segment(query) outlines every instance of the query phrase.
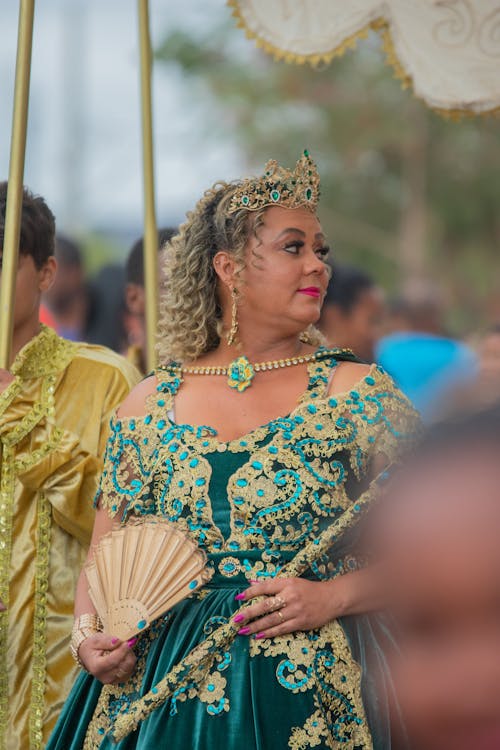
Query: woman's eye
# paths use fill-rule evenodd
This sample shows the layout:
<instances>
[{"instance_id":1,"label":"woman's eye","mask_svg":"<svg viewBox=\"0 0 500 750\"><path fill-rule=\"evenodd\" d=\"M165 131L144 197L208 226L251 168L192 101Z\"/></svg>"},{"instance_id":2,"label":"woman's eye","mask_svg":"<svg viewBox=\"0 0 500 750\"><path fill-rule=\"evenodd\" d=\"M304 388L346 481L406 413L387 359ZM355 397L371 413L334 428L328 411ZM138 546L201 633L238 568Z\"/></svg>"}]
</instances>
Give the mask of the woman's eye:
<instances>
[{"instance_id":1,"label":"woman's eye","mask_svg":"<svg viewBox=\"0 0 500 750\"><path fill-rule=\"evenodd\" d=\"M304 243L302 242L296 241L285 245L283 248L286 252L288 252L292 254L298 254L301 247L303 247Z\"/></svg>"},{"instance_id":2,"label":"woman's eye","mask_svg":"<svg viewBox=\"0 0 500 750\"><path fill-rule=\"evenodd\" d=\"M318 256L322 258L326 258L330 252L330 247L326 246L319 248L315 251Z\"/></svg>"}]
</instances>

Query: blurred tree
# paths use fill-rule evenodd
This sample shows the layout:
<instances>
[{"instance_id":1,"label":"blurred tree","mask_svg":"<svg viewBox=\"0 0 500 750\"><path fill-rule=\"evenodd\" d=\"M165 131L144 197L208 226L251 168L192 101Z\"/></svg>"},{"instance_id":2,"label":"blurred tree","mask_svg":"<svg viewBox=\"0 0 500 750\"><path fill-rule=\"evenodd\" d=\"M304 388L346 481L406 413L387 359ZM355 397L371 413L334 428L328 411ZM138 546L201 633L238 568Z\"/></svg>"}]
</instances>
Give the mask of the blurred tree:
<instances>
[{"instance_id":1,"label":"blurred tree","mask_svg":"<svg viewBox=\"0 0 500 750\"><path fill-rule=\"evenodd\" d=\"M377 34L359 43L357 50L320 69L275 62L244 39L242 32L227 23L199 38L176 30L168 34L155 54L161 63L178 65L199 91L210 93L218 108L220 137L237 139L247 157L249 169L258 169L271 156L290 166L306 146L320 165L322 180L321 217L338 258L363 265L392 290L413 278L441 278L452 303L458 301L460 309L454 320L461 328L477 324L482 300L494 291L500 276L500 178L500 136L497 120L482 118L448 121L432 111L402 88L385 63Z\"/></svg>"},{"instance_id":2,"label":"blurred tree","mask_svg":"<svg viewBox=\"0 0 500 750\"><path fill-rule=\"evenodd\" d=\"M103 233L96 232L87 234L81 238L81 244L83 253L85 269L88 276L93 276L104 266L111 263L123 263L126 251L118 241L111 237Z\"/></svg>"}]
</instances>

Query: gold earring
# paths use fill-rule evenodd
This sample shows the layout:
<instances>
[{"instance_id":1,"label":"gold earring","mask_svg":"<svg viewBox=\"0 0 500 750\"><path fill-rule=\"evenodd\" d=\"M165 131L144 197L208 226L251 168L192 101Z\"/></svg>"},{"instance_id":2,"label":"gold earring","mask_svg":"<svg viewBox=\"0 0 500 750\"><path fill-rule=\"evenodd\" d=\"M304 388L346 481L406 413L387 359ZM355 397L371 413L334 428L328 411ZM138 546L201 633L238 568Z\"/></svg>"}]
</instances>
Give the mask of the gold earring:
<instances>
[{"instance_id":1,"label":"gold earring","mask_svg":"<svg viewBox=\"0 0 500 750\"><path fill-rule=\"evenodd\" d=\"M233 345L235 343L238 330L237 309L237 293L235 288L231 288L231 299L232 303L231 312L231 327L227 338L227 342L229 346Z\"/></svg>"}]
</instances>

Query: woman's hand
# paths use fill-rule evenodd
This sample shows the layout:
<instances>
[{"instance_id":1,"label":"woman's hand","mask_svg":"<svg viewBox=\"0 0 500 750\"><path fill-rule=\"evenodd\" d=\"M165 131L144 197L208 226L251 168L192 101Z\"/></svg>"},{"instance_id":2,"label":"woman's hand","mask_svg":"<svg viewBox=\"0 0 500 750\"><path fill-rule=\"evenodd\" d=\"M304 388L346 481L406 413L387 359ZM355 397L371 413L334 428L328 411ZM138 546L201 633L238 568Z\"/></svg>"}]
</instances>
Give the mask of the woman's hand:
<instances>
[{"instance_id":1,"label":"woman's hand","mask_svg":"<svg viewBox=\"0 0 500 750\"><path fill-rule=\"evenodd\" d=\"M81 644L78 650L79 657L86 670L104 684L119 684L125 682L133 673L136 662L136 657L132 649L138 639L133 638L125 642L102 633L98 633L85 639Z\"/></svg>"},{"instance_id":2,"label":"woman's hand","mask_svg":"<svg viewBox=\"0 0 500 750\"><path fill-rule=\"evenodd\" d=\"M238 632L241 635L253 635L257 638L269 638L300 630L308 630L318 628L345 613L345 606L341 597L342 586L336 586L337 580L321 582L310 581L299 578L276 578L256 583L235 597L240 601L247 601L264 596L263 600L249 606L233 618L233 622L241 626Z\"/></svg>"}]
</instances>

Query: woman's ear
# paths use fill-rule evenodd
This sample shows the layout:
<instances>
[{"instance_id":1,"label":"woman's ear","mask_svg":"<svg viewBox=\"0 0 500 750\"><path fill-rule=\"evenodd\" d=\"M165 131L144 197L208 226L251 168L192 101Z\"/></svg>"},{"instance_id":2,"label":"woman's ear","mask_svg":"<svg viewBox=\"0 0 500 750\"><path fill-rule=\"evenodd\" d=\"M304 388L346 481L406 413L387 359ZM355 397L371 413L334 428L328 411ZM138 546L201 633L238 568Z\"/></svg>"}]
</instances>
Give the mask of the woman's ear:
<instances>
[{"instance_id":1,"label":"woman's ear","mask_svg":"<svg viewBox=\"0 0 500 750\"><path fill-rule=\"evenodd\" d=\"M54 256L50 256L44 266L40 269L39 274L39 288L40 292L45 292L49 290L52 286L54 282L56 274L57 268L57 264L56 260Z\"/></svg>"},{"instance_id":2,"label":"woman's ear","mask_svg":"<svg viewBox=\"0 0 500 750\"><path fill-rule=\"evenodd\" d=\"M218 251L213 259L213 267L220 281L229 288L232 288L234 284L235 275L236 268L234 255L226 251Z\"/></svg>"}]
</instances>

